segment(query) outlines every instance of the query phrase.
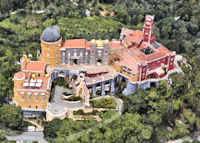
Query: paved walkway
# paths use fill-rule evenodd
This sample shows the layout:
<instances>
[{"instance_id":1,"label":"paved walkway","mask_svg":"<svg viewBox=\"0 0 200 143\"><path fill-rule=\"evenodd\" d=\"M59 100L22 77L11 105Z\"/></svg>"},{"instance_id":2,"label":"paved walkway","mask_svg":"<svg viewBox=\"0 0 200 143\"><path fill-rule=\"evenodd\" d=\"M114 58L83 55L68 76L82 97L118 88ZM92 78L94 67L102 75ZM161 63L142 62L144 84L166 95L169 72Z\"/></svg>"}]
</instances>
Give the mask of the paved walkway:
<instances>
[{"instance_id":1,"label":"paved walkway","mask_svg":"<svg viewBox=\"0 0 200 143\"><path fill-rule=\"evenodd\" d=\"M31 142L35 141L38 141L38 143L48 143L44 138L43 132L25 132L19 135L13 136L6 136L6 138L10 141L33 141Z\"/></svg>"},{"instance_id":2,"label":"paved walkway","mask_svg":"<svg viewBox=\"0 0 200 143\"><path fill-rule=\"evenodd\" d=\"M75 109L75 110L80 108L84 108L84 104L79 102L80 103L71 103L65 102L62 98L63 93L66 92L72 92L68 89L63 88L65 87L56 86L55 88L55 92L54 97L52 102L48 104L47 110L52 113L52 114L56 116L56 115L65 114L67 111L67 109L73 109L71 110ZM117 107L116 107L118 110L120 115L122 114L123 106L123 101L120 99L113 96L99 96L101 97L97 97L91 100L99 100L103 98L113 98L117 104Z\"/></svg>"},{"instance_id":3,"label":"paved walkway","mask_svg":"<svg viewBox=\"0 0 200 143\"><path fill-rule=\"evenodd\" d=\"M72 103L64 102L66 101L62 99L62 96L64 92L71 92L71 90L67 89L63 88L65 87L56 86L55 88L55 92L54 95L53 100L52 102L48 104L47 110L53 114L55 115L57 114L61 114L65 113L67 109L75 109L84 107L84 104L82 103Z\"/></svg>"}]
</instances>

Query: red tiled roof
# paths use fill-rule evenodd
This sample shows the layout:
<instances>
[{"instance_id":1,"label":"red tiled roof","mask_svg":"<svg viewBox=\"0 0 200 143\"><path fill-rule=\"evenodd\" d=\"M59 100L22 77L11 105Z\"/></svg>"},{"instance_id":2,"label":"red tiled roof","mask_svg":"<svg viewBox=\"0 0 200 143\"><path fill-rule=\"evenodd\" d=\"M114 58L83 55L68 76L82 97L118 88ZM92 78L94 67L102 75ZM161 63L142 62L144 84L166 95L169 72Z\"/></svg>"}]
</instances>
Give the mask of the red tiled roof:
<instances>
[{"instance_id":1,"label":"red tiled roof","mask_svg":"<svg viewBox=\"0 0 200 143\"><path fill-rule=\"evenodd\" d=\"M152 46L153 45L146 43L148 42L143 42L140 46L140 47L133 46L130 48L129 48L131 52L133 52L138 58L139 59L142 61L151 61L162 57L166 55L166 54L173 53L161 45L159 43L160 47L156 49ZM147 47L151 47L149 48L153 49L154 52L152 54L146 55L140 50Z\"/></svg>"},{"instance_id":2,"label":"red tiled roof","mask_svg":"<svg viewBox=\"0 0 200 143\"><path fill-rule=\"evenodd\" d=\"M25 79L25 73L23 72L18 72L14 74L14 80L21 80Z\"/></svg>"},{"instance_id":3,"label":"red tiled roof","mask_svg":"<svg viewBox=\"0 0 200 143\"><path fill-rule=\"evenodd\" d=\"M140 45L139 44L141 41L143 36L143 32L138 30L134 30L136 31L132 31L131 34L126 35L125 39L124 37L124 42L126 46L136 45Z\"/></svg>"},{"instance_id":4,"label":"red tiled roof","mask_svg":"<svg viewBox=\"0 0 200 143\"><path fill-rule=\"evenodd\" d=\"M137 73L138 71L138 62L136 58L129 53L127 49L124 49L121 53L122 58L123 58L119 63L119 65L128 67L129 68L134 72Z\"/></svg>"},{"instance_id":5,"label":"red tiled roof","mask_svg":"<svg viewBox=\"0 0 200 143\"><path fill-rule=\"evenodd\" d=\"M43 72L45 69L46 64L44 62L38 61L29 61L26 65L25 69L23 69L23 71L38 72Z\"/></svg>"},{"instance_id":6,"label":"red tiled roof","mask_svg":"<svg viewBox=\"0 0 200 143\"><path fill-rule=\"evenodd\" d=\"M90 45L88 41L84 39L75 39L71 40L66 40L62 47L63 48L89 48Z\"/></svg>"},{"instance_id":7,"label":"red tiled roof","mask_svg":"<svg viewBox=\"0 0 200 143\"><path fill-rule=\"evenodd\" d=\"M138 30L133 31L133 30L126 29L122 29L122 32L126 34L126 37L124 38L124 42L123 44L128 46L130 51L138 58L141 62L154 60L162 57L169 53L171 53L171 51L170 51L163 46L161 44L157 43L160 47L156 49L150 44L146 42L143 41L141 45L139 45L143 37L143 32ZM154 53L147 55L146 55L140 50L147 47L149 47L154 50Z\"/></svg>"},{"instance_id":8,"label":"red tiled roof","mask_svg":"<svg viewBox=\"0 0 200 143\"><path fill-rule=\"evenodd\" d=\"M128 36L126 35L131 35L133 32L133 30L129 29L123 28L121 32L122 34Z\"/></svg>"}]
</instances>

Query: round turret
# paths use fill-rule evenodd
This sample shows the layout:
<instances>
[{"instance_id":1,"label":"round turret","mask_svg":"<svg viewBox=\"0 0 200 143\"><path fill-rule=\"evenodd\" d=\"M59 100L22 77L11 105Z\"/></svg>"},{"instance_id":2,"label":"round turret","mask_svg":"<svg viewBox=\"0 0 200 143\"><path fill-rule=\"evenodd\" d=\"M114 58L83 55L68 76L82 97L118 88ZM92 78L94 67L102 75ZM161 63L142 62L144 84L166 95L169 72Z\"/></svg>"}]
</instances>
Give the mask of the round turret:
<instances>
[{"instance_id":1,"label":"round turret","mask_svg":"<svg viewBox=\"0 0 200 143\"><path fill-rule=\"evenodd\" d=\"M60 28L57 26L50 26L52 27L47 27L43 32L41 36L41 52L42 50L41 60L52 67L53 67L58 64L60 64L60 50L62 43L62 38L60 32Z\"/></svg>"}]
</instances>

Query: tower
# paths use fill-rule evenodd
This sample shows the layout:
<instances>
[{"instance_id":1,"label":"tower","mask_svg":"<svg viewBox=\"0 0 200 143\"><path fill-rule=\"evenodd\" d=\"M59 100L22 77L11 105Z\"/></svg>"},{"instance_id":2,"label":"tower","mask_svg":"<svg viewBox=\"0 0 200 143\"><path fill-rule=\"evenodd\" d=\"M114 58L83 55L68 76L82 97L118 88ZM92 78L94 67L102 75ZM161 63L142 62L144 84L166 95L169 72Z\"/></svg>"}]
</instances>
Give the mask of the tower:
<instances>
[{"instance_id":1,"label":"tower","mask_svg":"<svg viewBox=\"0 0 200 143\"><path fill-rule=\"evenodd\" d=\"M155 41L155 36L153 35L154 23L154 16L148 15L146 15L145 18L143 30L143 41L146 42L150 43L154 41Z\"/></svg>"},{"instance_id":2,"label":"tower","mask_svg":"<svg viewBox=\"0 0 200 143\"><path fill-rule=\"evenodd\" d=\"M31 60L28 59L26 54L24 54L21 58L20 60L21 68L22 71L26 69L26 67L27 63Z\"/></svg>"},{"instance_id":3,"label":"tower","mask_svg":"<svg viewBox=\"0 0 200 143\"><path fill-rule=\"evenodd\" d=\"M50 26L52 27L47 27L43 32L41 36L41 49L42 53L41 60L52 67L53 67L58 64L60 64L61 60L60 49L61 48L62 38L60 34L60 28L57 26Z\"/></svg>"}]
</instances>

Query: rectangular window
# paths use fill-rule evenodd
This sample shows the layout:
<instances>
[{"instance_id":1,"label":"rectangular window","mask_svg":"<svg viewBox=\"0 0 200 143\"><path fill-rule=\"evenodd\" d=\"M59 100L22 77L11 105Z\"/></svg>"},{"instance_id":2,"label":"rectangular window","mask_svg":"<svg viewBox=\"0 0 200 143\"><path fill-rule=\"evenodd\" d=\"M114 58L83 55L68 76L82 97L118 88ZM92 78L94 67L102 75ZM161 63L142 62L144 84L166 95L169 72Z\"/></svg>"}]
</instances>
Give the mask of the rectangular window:
<instances>
[{"instance_id":1,"label":"rectangular window","mask_svg":"<svg viewBox=\"0 0 200 143\"><path fill-rule=\"evenodd\" d=\"M98 52L98 56L101 56L102 55L102 51L100 50L96 51Z\"/></svg>"},{"instance_id":2,"label":"rectangular window","mask_svg":"<svg viewBox=\"0 0 200 143\"><path fill-rule=\"evenodd\" d=\"M28 98L29 103L31 100L31 92L28 92L27 96Z\"/></svg>"},{"instance_id":3,"label":"rectangular window","mask_svg":"<svg viewBox=\"0 0 200 143\"><path fill-rule=\"evenodd\" d=\"M45 100L45 93L41 93L42 102L46 101Z\"/></svg>"},{"instance_id":4,"label":"rectangular window","mask_svg":"<svg viewBox=\"0 0 200 143\"><path fill-rule=\"evenodd\" d=\"M25 101L25 97L24 92L20 92L21 97L22 101Z\"/></svg>"},{"instance_id":5,"label":"rectangular window","mask_svg":"<svg viewBox=\"0 0 200 143\"><path fill-rule=\"evenodd\" d=\"M38 100L38 92L36 92L34 93L35 99L37 102Z\"/></svg>"}]
</instances>

